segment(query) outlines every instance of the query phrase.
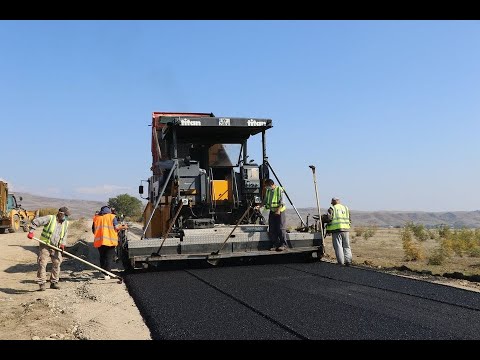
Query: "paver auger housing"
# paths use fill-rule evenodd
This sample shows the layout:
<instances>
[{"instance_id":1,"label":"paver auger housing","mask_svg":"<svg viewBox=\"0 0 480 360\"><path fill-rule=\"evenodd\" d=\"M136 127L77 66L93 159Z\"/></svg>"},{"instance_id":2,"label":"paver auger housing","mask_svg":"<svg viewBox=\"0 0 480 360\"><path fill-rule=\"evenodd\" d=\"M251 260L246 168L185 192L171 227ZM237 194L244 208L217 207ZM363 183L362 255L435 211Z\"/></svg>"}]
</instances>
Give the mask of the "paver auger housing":
<instances>
[{"instance_id":1,"label":"paver auger housing","mask_svg":"<svg viewBox=\"0 0 480 360\"><path fill-rule=\"evenodd\" d=\"M260 204L264 195L264 180L270 177L270 171L276 176L268 161L266 150L266 131L272 127L272 119L217 117L207 113L176 113L154 112L152 116L152 139L151 146L152 156L151 177L141 182L139 193L148 201L143 214L143 232L129 230L120 233L121 257L125 267L138 268L160 261L186 259L199 259L214 260L222 258L280 254L270 250L271 246L267 232L268 226L261 212L254 208L256 204ZM290 249L285 253L302 252L311 258L318 258L323 253L321 232L294 232L286 233ZM257 164L249 155L254 136L258 135L256 154L262 159ZM144 183L148 184L148 192L144 192ZM281 184L277 178L276 184Z\"/></svg>"}]
</instances>

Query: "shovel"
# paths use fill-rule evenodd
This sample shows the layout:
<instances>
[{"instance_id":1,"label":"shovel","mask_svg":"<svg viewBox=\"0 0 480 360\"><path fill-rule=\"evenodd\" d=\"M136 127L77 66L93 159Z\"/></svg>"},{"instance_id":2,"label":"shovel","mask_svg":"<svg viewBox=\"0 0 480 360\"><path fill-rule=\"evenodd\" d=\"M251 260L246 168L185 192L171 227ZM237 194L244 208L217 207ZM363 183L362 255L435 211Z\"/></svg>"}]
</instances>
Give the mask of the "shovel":
<instances>
[{"instance_id":1,"label":"shovel","mask_svg":"<svg viewBox=\"0 0 480 360\"><path fill-rule=\"evenodd\" d=\"M94 268L110 276L119 280L118 283L122 283L123 279L119 276L112 273L106 270L101 268L98 266L84 260L83 259L76 256L65 251L63 251L59 248L50 244L48 244L41 240L35 237L33 237L33 239L46 246L54 250L59 251L63 254L64 254Z\"/></svg>"}]
</instances>

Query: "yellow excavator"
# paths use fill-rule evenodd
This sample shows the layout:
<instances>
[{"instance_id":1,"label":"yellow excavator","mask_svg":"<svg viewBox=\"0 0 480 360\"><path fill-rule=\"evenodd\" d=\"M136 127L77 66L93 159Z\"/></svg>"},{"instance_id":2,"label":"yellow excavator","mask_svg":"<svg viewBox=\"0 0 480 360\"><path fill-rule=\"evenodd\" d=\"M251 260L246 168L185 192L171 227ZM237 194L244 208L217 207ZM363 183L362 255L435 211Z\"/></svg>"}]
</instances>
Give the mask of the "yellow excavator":
<instances>
[{"instance_id":1,"label":"yellow excavator","mask_svg":"<svg viewBox=\"0 0 480 360\"><path fill-rule=\"evenodd\" d=\"M10 232L17 232L21 227L25 233L29 231L29 225L34 218L38 217L39 211L28 211L22 208L16 197L13 193L9 193L8 189L8 185L6 182L0 181L0 234L4 234ZM23 201L23 197L18 197L19 201Z\"/></svg>"}]
</instances>

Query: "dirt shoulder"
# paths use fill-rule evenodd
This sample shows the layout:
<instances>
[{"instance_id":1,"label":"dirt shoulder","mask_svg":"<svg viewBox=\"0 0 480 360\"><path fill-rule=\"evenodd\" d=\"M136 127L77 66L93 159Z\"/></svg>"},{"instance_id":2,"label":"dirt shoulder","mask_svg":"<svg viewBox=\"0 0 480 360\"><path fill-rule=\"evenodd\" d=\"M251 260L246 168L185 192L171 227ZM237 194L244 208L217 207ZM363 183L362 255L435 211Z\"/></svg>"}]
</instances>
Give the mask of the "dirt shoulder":
<instances>
[{"instance_id":1,"label":"dirt shoulder","mask_svg":"<svg viewBox=\"0 0 480 360\"><path fill-rule=\"evenodd\" d=\"M66 256L61 267L60 282L61 290L50 289L47 282L47 291L39 292L36 280L38 242L28 239L25 232L20 232L0 235L0 340L55 339L115 340L130 339L151 339L149 330L128 292L124 283L119 284L116 279L102 280L98 278L100 272ZM93 238L87 222L79 222L71 228L66 251L95 264L99 264L98 251L93 248ZM123 270L119 262L111 271ZM37 230L34 236L39 237L41 231ZM47 266L47 274L51 266L50 262Z\"/></svg>"}]
</instances>

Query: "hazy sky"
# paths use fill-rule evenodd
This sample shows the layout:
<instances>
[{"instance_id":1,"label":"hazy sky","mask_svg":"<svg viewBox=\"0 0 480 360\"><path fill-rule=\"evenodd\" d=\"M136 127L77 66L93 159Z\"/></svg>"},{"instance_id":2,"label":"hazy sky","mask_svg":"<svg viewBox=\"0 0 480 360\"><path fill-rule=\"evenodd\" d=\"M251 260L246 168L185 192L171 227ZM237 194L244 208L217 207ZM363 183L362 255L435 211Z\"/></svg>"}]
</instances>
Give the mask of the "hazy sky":
<instances>
[{"instance_id":1,"label":"hazy sky","mask_svg":"<svg viewBox=\"0 0 480 360\"><path fill-rule=\"evenodd\" d=\"M150 125L152 111L212 112L217 116L271 118L274 126L267 133L267 149L270 162L296 207L316 206L313 178L309 165L315 165L321 207L327 207L332 196L338 196L354 210L396 210L447 211L480 209L479 135L480 131L480 21L200 21L0 21L0 98L2 163L0 177L8 181L13 190L45 196L103 201L123 193L137 196L140 180L150 177Z\"/></svg>"}]
</instances>

